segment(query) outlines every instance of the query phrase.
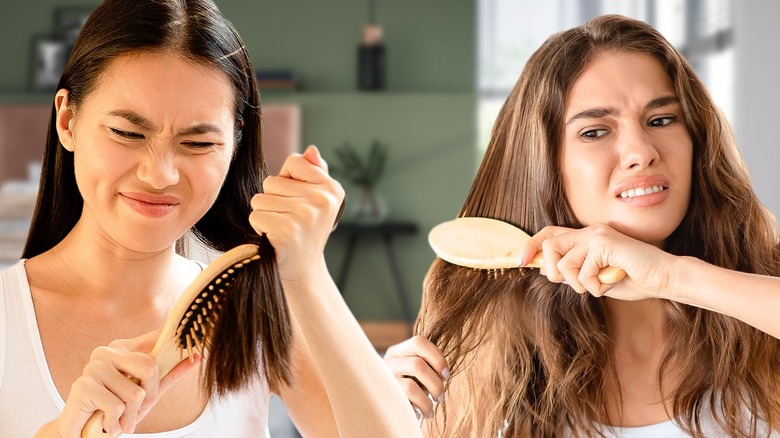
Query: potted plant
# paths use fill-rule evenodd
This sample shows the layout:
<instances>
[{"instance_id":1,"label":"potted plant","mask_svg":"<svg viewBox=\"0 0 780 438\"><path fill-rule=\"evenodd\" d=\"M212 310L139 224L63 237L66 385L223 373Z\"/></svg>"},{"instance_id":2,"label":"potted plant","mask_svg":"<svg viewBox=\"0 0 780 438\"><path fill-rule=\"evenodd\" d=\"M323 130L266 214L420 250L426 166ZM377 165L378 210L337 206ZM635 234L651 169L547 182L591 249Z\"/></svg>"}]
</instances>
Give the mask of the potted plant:
<instances>
[{"instance_id":1,"label":"potted plant","mask_svg":"<svg viewBox=\"0 0 780 438\"><path fill-rule=\"evenodd\" d=\"M334 175L339 177L343 181L347 181L359 189L355 199L348 201L351 219L362 223L375 223L383 221L388 213L386 204L376 191L376 185L384 172L387 156L387 146L375 139L369 147L367 155L364 159L350 143L345 143L335 150L337 160L331 168Z\"/></svg>"}]
</instances>

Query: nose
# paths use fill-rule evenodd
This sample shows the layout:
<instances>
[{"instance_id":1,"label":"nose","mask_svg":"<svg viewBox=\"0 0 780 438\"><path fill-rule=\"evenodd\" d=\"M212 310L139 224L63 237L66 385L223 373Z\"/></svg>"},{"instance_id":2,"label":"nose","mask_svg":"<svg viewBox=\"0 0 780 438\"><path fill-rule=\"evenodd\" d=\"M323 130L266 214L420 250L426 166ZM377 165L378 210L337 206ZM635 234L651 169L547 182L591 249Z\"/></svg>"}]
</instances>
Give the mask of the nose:
<instances>
[{"instance_id":1,"label":"nose","mask_svg":"<svg viewBox=\"0 0 780 438\"><path fill-rule=\"evenodd\" d=\"M179 182L179 172L174 153L165 151L146 150L144 157L141 160L137 168L137 178L149 185L154 189L161 190L167 187L175 185Z\"/></svg>"},{"instance_id":2,"label":"nose","mask_svg":"<svg viewBox=\"0 0 780 438\"><path fill-rule=\"evenodd\" d=\"M619 144L621 167L627 170L641 170L652 166L658 163L660 156L651 136L641 127L632 127L624 128L618 137Z\"/></svg>"}]
</instances>

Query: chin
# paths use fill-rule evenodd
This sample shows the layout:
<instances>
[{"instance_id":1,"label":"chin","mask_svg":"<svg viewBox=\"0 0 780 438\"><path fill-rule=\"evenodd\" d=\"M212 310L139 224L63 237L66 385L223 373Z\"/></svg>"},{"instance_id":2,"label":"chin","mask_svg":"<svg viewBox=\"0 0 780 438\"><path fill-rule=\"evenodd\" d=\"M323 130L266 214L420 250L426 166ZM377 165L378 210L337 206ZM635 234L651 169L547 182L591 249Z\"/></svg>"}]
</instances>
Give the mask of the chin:
<instances>
[{"instance_id":1,"label":"chin","mask_svg":"<svg viewBox=\"0 0 780 438\"><path fill-rule=\"evenodd\" d=\"M667 226L665 227L653 227L647 224L620 224L614 223L609 225L623 234L640 241L650 244L662 249L666 241L676 228L672 228Z\"/></svg>"},{"instance_id":2,"label":"chin","mask_svg":"<svg viewBox=\"0 0 780 438\"><path fill-rule=\"evenodd\" d=\"M165 251L173 245L179 238L169 233L150 231L151 232L141 233L134 235L123 233L117 237L117 242L126 249L136 252L143 253L155 253Z\"/></svg>"}]
</instances>

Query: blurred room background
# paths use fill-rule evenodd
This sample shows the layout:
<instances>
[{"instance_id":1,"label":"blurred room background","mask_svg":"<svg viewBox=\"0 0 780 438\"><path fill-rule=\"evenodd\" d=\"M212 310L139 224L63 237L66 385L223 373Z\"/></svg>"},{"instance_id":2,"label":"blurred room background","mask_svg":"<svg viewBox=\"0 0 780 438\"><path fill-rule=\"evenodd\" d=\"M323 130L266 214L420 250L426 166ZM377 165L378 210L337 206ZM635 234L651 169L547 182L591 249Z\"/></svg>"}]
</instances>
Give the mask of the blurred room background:
<instances>
[{"instance_id":1,"label":"blurred room background","mask_svg":"<svg viewBox=\"0 0 780 438\"><path fill-rule=\"evenodd\" d=\"M620 13L652 23L684 53L708 85L714 97L731 122L761 200L774 213L780 212L777 171L779 140L772 127L780 91L780 61L775 44L780 40L780 2L769 0L372 0L299 0L275 1L215 0L224 14L235 24L249 49L261 83L266 132L265 145L271 170L277 169L285 154L316 143L348 191L345 221L332 237L325 252L328 264L347 302L379 350L406 337L419 306L423 276L434 257L425 237L432 226L456 216L489 139L492 122L531 53L551 34L579 24L601 13ZM83 19L98 4L98 0L39 0L6 2L0 8L0 267L14 263L19 257L31 216L53 92L69 47ZM364 214L355 206L378 205L377 212ZM355 159L372 164L355 174ZM281 424L275 436L286 437Z\"/></svg>"}]
</instances>

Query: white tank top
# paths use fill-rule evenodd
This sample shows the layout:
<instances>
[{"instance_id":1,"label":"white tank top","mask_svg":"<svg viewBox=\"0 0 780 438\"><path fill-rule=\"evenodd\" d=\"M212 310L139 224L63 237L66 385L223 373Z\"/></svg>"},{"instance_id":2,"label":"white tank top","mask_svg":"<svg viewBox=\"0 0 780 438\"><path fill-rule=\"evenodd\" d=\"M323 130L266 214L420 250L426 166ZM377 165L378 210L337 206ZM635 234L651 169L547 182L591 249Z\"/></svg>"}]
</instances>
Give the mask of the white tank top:
<instances>
[{"instance_id":1,"label":"white tank top","mask_svg":"<svg viewBox=\"0 0 780 438\"><path fill-rule=\"evenodd\" d=\"M15 265L0 272L0 438L31 437L44 424L59 416L65 404L53 381L45 358L23 260ZM267 418L269 399L269 391L265 381L259 381L244 390L221 399L213 399L194 422L182 428L170 431L150 434L130 434L122 436L152 438L263 437L268 438Z\"/></svg>"},{"instance_id":2,"label":"white tank top","mask_svg":"<svg viewBox=\"0 0 780 438\"><path fill-rule=\"evenodd\" d=\"M612 427L612 428L600 427L605 437L610 438L690 438L690 435L683 431L672 419L665 422L652 425L637 427ZM714 419L709 413L707 407L707 412L702 408L702 431L704 436L710 438L727 438L730 436L723 431ZM759 421L757 438L766 436L766 424ZM777 431L773 430L769 437L776 438L780 437Z\"/></svg>"}]
</instances>

